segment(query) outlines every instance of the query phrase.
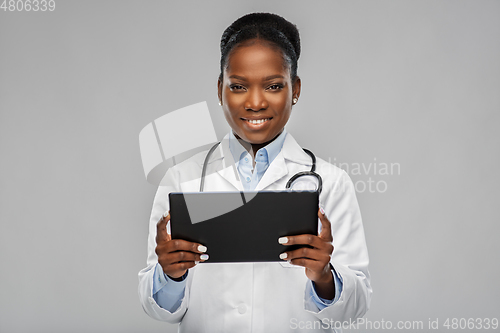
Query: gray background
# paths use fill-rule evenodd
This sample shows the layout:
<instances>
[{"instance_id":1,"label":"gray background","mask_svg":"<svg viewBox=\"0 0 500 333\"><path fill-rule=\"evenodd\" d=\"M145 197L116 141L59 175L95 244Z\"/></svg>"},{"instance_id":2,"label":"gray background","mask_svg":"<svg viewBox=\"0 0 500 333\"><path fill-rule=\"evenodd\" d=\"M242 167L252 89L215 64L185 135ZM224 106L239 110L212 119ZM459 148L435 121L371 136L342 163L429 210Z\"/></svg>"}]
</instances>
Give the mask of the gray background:
<instances>
[{"instance_id":1,"label":"gray background","mask_svg":"<svg viewBox=\"0 0 500 333\"><path fill-rule=\"evenodd\" d=\"M430 320L452 318L500 318L499 212L500 82L500 1L146 1L58 1L55 12L0 12L0 332L174 332L176 327L150 319L143 311L137 297L137 272L145 266L147 227L155 187L145 181L139 152L138 133L148 123L171 110L207 100L219 139L229 130L217 103L216 80L219 73L219 42L222 32L235 18L252 11L269 11L279 13L300 27L303 50L299 65L303 90L287 128L301 144L328 161L347 164L399 163L401 172L386 176L368 172L351 176L355 182L382 181L388 186L385 192L358 191L370 254L374 297L367 318L372 321Z\"/></svg>"}]
</instances>

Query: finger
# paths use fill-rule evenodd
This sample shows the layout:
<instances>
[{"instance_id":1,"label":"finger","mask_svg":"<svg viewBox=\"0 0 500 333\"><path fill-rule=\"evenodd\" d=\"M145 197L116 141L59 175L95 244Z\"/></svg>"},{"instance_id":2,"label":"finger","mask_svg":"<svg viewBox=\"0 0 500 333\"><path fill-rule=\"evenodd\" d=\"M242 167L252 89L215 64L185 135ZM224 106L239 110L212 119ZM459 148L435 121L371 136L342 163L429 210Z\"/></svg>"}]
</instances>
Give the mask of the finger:
<instances>
[{"instance_id":1,"label":"finger","mask_svg":"<svg viewBox=\"0 0 500 333\"><path fill-rule=\"evenodd\" d=\"M318 216L321 222L322 226L321 233L320 231L319 237L323 239L328 242L332 242L333 240L331 229L331 224L327 217L323 209L320 207L318 211Z\"/></svg>"},{"instance_id":2,"label":"finger","mask_svg":"<svg viewBox=\"0 0 500 333\"><path fill-rule=\"evenodd\" d=\"M169 266L168 267L166 271L164 269L164 273L172 277L177 277L175 278L182 276L185 272L185 270L189 269L195 266L197 262L191 261L184 261L186 262L181 262L173 264ZM182 274L178 273L181 272ZM178 275L180 276L175 276Z\"/></svg>"},{"instance_id":3,"label":"finger","mask_svg":"<svg viewBox=\"0 0 500 333\"><path fill-rule=\"evenodd\" d=\"M331 246L331 243L326 241L318 236L309 234L304 234L302 235L290 236L278 238L278 242L283 245L308 245L318 249L329 250Z\"/></svg>"},{"instance_id":4,"label":"finger","mask_svg":"<svg viewBox=\"0 0 500 333\"><path fill-rule=\"evenodd\" d=\"M285 252L280 255L280 259L290 261L298 258L302 258L322 262L324 266L324 264L330 261L330 253L324 250L313 249L307 247Z\"/></svg>"},{"instance_id":5,"label":"finger","mask_svg":"<svg viewBox=\"0 0 500 333\"><path fill-rule=\"evenodd\" d=\"M318 261L306 258L296 258L289 261L293 265L305 267L305 268L310 270L319 274L324 270L325 264L320 261Z\"/></svg>"},{"instance_id":6,"label":"finger","mask_svg":"<svg viewBox=\"0 0 500 333\"><path fill-rule=\"evenodd\" d=\"M170 240L166 227L167 224L170 220L170 214L169 212L164 214L158 222L157 225L157 229L156 240L157 244L162 241L166 241Z\"/></svg>"},{"instance_id":7,"label":"finger","mask_svg":"<svg viewBox=\"0 0 500 333\"><path fill-rule=\"evenodd\" d=\"M180 252L173 252L163 258L160 259L162 266L164 265L166 266L175 264L181 262L185 262L189 261L196 262L202 262L208 260L209 258L208 254L197 254L190 252L182 251L178 251Z\"/></svg>"},{"instance_id":8,"label":"finger","mask_svg":"<svg viewBox=\"0 0 500 333\"><path fill-rule=\"evenodd\" d=\"M169 241L166 247L167 252L184 251L186 251L201 254L206 252L207 248L203 245L198 243L190 242L185 240L179 239L176 239Z\"/></svg>"}]
</instances>

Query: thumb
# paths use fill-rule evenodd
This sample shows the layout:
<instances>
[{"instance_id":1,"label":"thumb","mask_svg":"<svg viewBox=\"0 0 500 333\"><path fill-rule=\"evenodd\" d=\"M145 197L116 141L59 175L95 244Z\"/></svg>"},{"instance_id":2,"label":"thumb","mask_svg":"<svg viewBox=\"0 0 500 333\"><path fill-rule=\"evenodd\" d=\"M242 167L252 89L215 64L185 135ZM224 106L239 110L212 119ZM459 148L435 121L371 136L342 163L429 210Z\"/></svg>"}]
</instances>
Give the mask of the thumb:
<instances>
[{"instance_id":1,"label":"thumb","mask_svg":"<svg viewBox=\"0 0 500 333\"><path fill-rule=\"evenodd\" d=\"M323 239L328 242L332 242L333 240L331 229L331 224L322 208L319 208L318 212L318 216L321 222L322 226L321 233L320 231L319 237Z\"/></svg>"},{"instance_id":2,"label":"thumb","mask_svg":"<svg viewBox=\"0 0 500 333\"><path fill-rule=\"evenodd\" d=\"M161 241L167 241L171 239L171 237L167 232L167 227L166 229L167 224L170 220L170 214L169 211L167 216L163 215L157 224L157 228L156 239L157 244Z\"/></svg>"},{"instance_id":3,"label":"thumb","mask_svg":"<svg viewBox=\"0 0 500 333\"><path fill-rule=\"evenodd\" d=\"M169 220L168 220L166 228L167 236L167 241L171 240L172 239L171 234L171 224L170 217L169 215Z\"/></svg>"}]
</instances>

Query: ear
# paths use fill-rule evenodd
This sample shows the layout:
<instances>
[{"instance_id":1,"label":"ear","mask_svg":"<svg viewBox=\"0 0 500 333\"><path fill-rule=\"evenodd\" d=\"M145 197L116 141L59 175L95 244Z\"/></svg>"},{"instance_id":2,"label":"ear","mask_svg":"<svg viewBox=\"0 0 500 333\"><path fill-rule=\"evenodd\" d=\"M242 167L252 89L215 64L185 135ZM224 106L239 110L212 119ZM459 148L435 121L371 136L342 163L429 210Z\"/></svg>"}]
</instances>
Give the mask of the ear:
<instances>
[{"instance_id":1,"label":"ear","mask_svg":"<svg viewBox=\"0 0 500 333\"><path fill-rule=\"evenodd\" d=\"M298 99L300 95L301 89L301 80L299 76L296 76L296 77L293 83L292 84L292 98L296 98Z\"/></svg>"},{"instance_id":2,"label":"ear","mask_svg":"<svg viewBox=\"0 0 500 333\"><path fill-rule=\"evenodd\" d=\"M219 77L217 82L218 96L219 103L223 104L222 103L222 90L223 84L220 77Z\"/></svg>"}]
</instances>

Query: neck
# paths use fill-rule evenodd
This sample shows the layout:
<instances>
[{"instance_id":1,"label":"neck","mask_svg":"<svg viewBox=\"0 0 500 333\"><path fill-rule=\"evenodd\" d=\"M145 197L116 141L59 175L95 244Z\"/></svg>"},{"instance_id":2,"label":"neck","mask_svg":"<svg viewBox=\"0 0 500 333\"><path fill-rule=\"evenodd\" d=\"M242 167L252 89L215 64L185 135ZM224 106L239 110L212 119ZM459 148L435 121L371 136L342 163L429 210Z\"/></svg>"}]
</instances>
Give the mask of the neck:
<instances>
[{"instance_id":1,"label":"neck","mask_svg":"<svg viewBox=\"0 0 500 333\"><path fill-rule=\"evenodd\" d=\"M259 144L250 143L245 141L242 139L233 131L233 133L236 138L242 145L253 157L255 161L255 158L256 152L260 149L266 146L277 138L284 131L282 131L271 140L267 142Z\"/></svg>"}]
</instances>

